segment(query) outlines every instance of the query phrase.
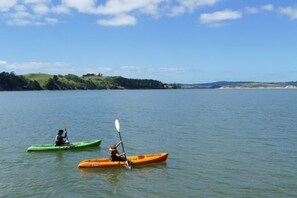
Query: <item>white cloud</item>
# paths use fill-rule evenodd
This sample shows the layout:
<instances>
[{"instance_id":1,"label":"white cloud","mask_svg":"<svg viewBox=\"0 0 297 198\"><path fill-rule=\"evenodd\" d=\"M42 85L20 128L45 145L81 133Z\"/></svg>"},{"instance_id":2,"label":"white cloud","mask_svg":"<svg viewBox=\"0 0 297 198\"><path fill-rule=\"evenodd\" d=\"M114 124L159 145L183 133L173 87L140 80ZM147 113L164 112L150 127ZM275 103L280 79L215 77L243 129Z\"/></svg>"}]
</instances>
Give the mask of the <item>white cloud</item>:
<instances>
[{"instance_id":1,"label":"white cloud","mask_svg":"<svg viewBox=\"0 0 297 198\"><path fill-rule=\"evenodd\" d=\"M32 9L33 9L33 10L36 14L43 15L47 14L50 10L46 5L42 4L36 4L38 5L34 5Z\"/></svg>"},{"instance_id":2,"label":"white cloud","mask_svg":"<svg viewBox=\"0 0 297 198\"><path fill-rule=\"evenodd\" d=\"M154 18L159 18L163 16L175 16L187 13L191 13L199 7L206 6L212 6L222 0L107 0L103 1L95 0L58 0L60 1L52 0L0 0L0 11L10 12L3 17L6 19L8 24L13 25L37 25L46 24L46 18L56 18L56 16L54 15L69 14L74 10L81 13L98 16L97 24L107 26L118 26L135 25L137 22L137 18L143 15L150 16ZM20 8L21 10L31 16L20 16ZM52 22L47 24L53 24Z\"/></svg>"},{"instance_id":3,"label":"white cloud","mask_svg":"<svg viewBox=\"0 0 297 198\"><path fill-rule=\"evenodd\" d=\"M268 4L261 6L261 9L267 11L273 11L274 10L274 6L271 4Z\"/></svg>"},{"instance_id":4,"label":"white cloud","mask_svg":"<svg viewBox=\"0 0 297 198\"><path fill-rule=\"evenodd\" d=\"M9 19L11 20L7 21L7 24L9 25L16 26L14 25L19 26L23 26L30 25L31 23L31 21L26 19L19 18L15 18L13 19Z\"/></svg>"},{"instance_id":5,"label":"white cloud","mask_svg":"<svg viewBox=\"0 0 297 198\"><path fill-rule=\"evenodd\" d=\"M30 62L23 62L19 63L17 62L11 63L1 60L0 61L0 68L2 68L5 70L14 71L17 73L26 73L43 72L47 72L52 73L52 72L61 74L62 73L71 73L76 72L76 69L72 66L69 64L61 62L34 62L36 61Z\"/></svg>"},{"instance_id":6,"label":"white cloud","mask_svg":"<svg viewBox=\"0 0 297 198\"><path fill-rule=\"evenodd\" d=\"M4 16L0 19L5 19L8 24L13 25L40 25L55 24L59 22L57 19L57 15L66 14L70 14L74 11L84 14L92 15L97 17L97 24L105 26L123 26L136 25L138 17L140 17L144 15L155 18L170 16L172 17L195 12L197 9L209 6L214 6L223 0L105 0L103 1L97 0L19 0L0 0L0 14ZM223 21L241 18L242 14L241 11L225 10L217 12L201 14L200 19L201 23L213 26L221 25ZM244 12L251 14L255 14L266 11L275 11L275 8L273 4L266 4L258 7L246 7ZM278 12L286 15L293 19L297 18L296 15L296 7L285 7L279 9Z\"/></svg>"},{"instance_id":7,"label":"white cloud","mask_svg":"<svg viewBox=\"0 0 297 198\"><path fill-rule=\"evenodd\" d=\"M22 18L26 18L31 17L31 14L25 10L23 10L25 11L21 10L19 11L18 11L14 13L13 13L9 16L14 19L19 18L19 19Z\"/></svg>"},{"instance_id":8,"label":"white cloud","mask_svg":"<svg viewBox=\"0 0 297 198\"><path fill-rule=\"evenodd\" d=\"M110 1L107 1L105 5L101 5L96 8L96 13L100 14L111 15L115 15L132 12L133 11L138 11L143 13L156 14L160 3L166 1L164 0L143 0L139 1L131 0L114 0Z\"/></svg>"},{"instance_id":9,"label":"white cloud","mask_svg":"<svg viewBox=\"0 0 297 198\"><path fill-rule=\"evenodd\" d=\"M168 67L162 67L160 68L150 68L149 67L148 72L156 74L156 73L159 74L175 73L182 73L186 72L186 70L182 68Z\"/></svg>"},{"instance_id":10,"label":"white cloud","mask_svg":"<svg viewBox=\"0 0 297 198\"><path fill-rule=\"evenodd\" d=\"M190 11L192 11L198 7L206 6L210 6L214 5L219 1L217 0L179 0L180 6L184 7L185 8Z\"/></svg>"},{"instance_id":11,"label":"white cloud","mask_svg":"<svg viewBox=\"0 0 297 198\"><path fill-rule=\"evenodd\" d=\"M176 13L176 10L181 10L190 12L194 11L197 7L214 5L221 0L179 0L175 1L169 0L108 0L102 4L98 4L96 0L62 0L61 6L66 6L66 7L75 9L80 12L85 13L91 14L110 15L128 14L136 11L142 13L153 15L168 15L168 13L159 13L162 11L164 12L172 10Z\"/></svg>"},{"instance_id":12,"label":"white cloud","mask_svg":"<svg viewBox=\"0 0 297 198\"><path fill-rule=\"evenodd\" d=\"M8 18L7 24L12 25L23 26L31 24L31 22L30 18L32 17L30 13L26 11L26 9L19 7L18 8L16 11L17 12L11 13L7 15L9 19Z\"/></svg>"},{"instance_id":13,"label":"white cloud","mask_svg":"<svg viewBox=\"0 0 297 198\"><path fill-rule=\"evenodd\" d=\"M2 60L0 60L0 66L3 66L7 65L7 62Z\"/></svg>"},{"instance_id":14,"label":"white cloud","mask_svg":"<svg viewBox=\"0 0 297 198\"><path fill-rule=\"evenodd\" d=\"M4 66L8 69L15 69L19 70L30 69L41 69L50 68L59 67L57 68L65 67L69 67L69 65L65 63L59 62L49 63L51 62L32 62L14 63L9 63L5 61L2 61Z\"/></svg>"},{"instance_id":15,"label":"white cloud","mask_svg":"<svg viewBox=\"0 0 297 198\"><path fill-rule=\"evenodd\" d=\"M186 12L186 8L182 6L174 6L173 8L172 6L170 13L167 15L172 16L178 16L184 14Z\"/></svg>"},{"instance_id":16,"label":"white cloud","mask_svg":"<svg viewBox=\"0 0 297 198\"><path fill-rule=\"evenodd\" d=\"M11 13L8 15L6 16L8 17L7 24L10 25L19 26L36 25L53 25L59 23L59 22L57 19L49 17L40 17L32 14L26 10L19 9L19 10L13 13Z\"/></svg>"},{"instance_id":17,"label":"white cloud","mask_svg":"<svg viewBox=\"0 0 297 198\"><path fill-rule=\"evenodd\" d=\"M15 11L17 12L21 11L25 11L28 9L23 5L18 5L14 6Z\"/></svg>"},{"instance_id":18,"label":"white cloud","mask_svg":"<svg viewBox=\"0 0 297 198\"><path fill-rule=\"evenodd\" d=\"M86 67L82 68L80 67L76 67L70 64L63 62L38 62L34 61L28 62L16 62L10 63L4 60L0 60L0 70L2 69L5 71L13 71L18 74L36 73L37 72L41 73L60 74L66 74L71 73L75 74L80 75L88 73L92 73L96 74L100 73L104 75L113 76L121 76L133 78L151 78L151 76L170 76L184 73L193 72L183 68L171 67L161 67L157 68L153 67L124 66L116 67Z\"/></svg>"},{"instance_id":19,"label":"white cloud","mask_svg":"<svg viewBox=\"0 0 297 198\"><path fill-rule=\"evenodd\" d=\"M121 66L120 69L121 71L131 73L141 73L158 74L176 73L181 73L185 72L185 69L181 68L171 67L161 67L157 68L153 67L144 68L146 67L129 66Z\"/></svg>"},{"instance_id":20,"label":"white cloud","mask_svg":"<svg viewBox=\"0 0 297 198\"><path fill-rule=\"evenodd\" d=\"M70 12L69 6L68 8L66 5L59 5L57 6L52 7L52 12L58 14L69 14Z\"/></svg>"},{"instance_id":21,"label":"white cloud","mask_svg":"<svg viewBox=\"0 0 297 198\"><path fill-rule=\"evenodd\" d=\"M96 74L100 73L106 75L113 72L113 69L109 67L98 67L96 68L84 68L82 72L84 74L91 73Z\"/></svg>"},{"instance_id":22,"label":"white cloud","mask_svg":"<svg viewBox=\"0 0 297 198\"><path fill-rule=\"evenodd\" d=\"M221 22L228 20L233 20L238 19L242 17L242 13L240 11L226 10L222 10L224 11L219 11L211 13L205 13L200 15L200 22L203 24L207 24L212 26L216 26L221 25Z\"/></svg>"},{"instance_id":23,"label":"white cloud","mask_svg":"<svg viewBox=\"0 0 297 198\"><path fill-rule=\"evenodd\" d=\"M80 12L85 13L94 13L94 12L96 5L96 0L62 0L62 5L67 7L76 9Z\"/></svg>"},{"instance_id":24,"label":"white cloud","mask_svg":"<svg viewBox=\"0 0 297 198\"><path fill-rule=\"evenodd\" d=\"M181 15L187 12L191 13L197 8L205 6L212 6L219 2L221 0L178 0L178 5L172 6L170 9L169 16L176 16Z\"/></svg>"},{"instance_id":25,"label":"white cloud","mask_svg":"<svg viewBox=\"0 0 297 198\"><path fill-rule=\"evenodd\" d=\"M45 18L45 24L49 24L53 25L59 23L59 21L57 19L53 18L47 18L49 17Z\"/></svg>"},{"instance_id":26,"label":"white cloud","mask_svg":"<svg viewBox=\"0 0 297 198\"><path fill-rule=\"evenodd\" d=\"M251 14L255 14L259 13L259 9L254 7L246 7L245 9L247 13Z\"/></svg>"},{"instance_id":27,"label":"white cloud","mask_svg":"<svg viewBox=\"0 0 297 198\"><path fill-rule=\"evenodd\" d=\"M293 6L291 7L287 7L279 8L278 11L280 13L288 16L289 17L294 20L297 20L297 6L293 7Z\"/></svg>"},{"instance_id":28,"label":"white cloud","mask_svg":"<svg viewBox=\"0 0 297 198\"><path fill-rule=\"evenodd\" d=\"M121 66L120 69L126 70L130 70L134 71L139 69L139 67L133 66Z\"/></svg>"},{"instance_id":29,"label":"white cloud","mask_svg":"<svg viewBox=\"0 0 297 198\"><path fill-rule=\"evenodd\" d=\"M120 26L135 25L137 22L136 18L133 16L128 15L124 14L120 14L122 15L119 15L109 19L101 19L97 21L97 24L105 26Z\"/></svg>"},{"instance_id":30,"label":"white cloud","mask_svg":"<svg viewBox=\"0 0 297 198\"><path fill-rule=\"evenodd\" d=\"M103 75L116 76L121 76L135 78L150 78L150 76L161 75L166 75L170 76L171 75L185 73L190 71L188 71L182 68L168 67L162 67L158 68L150 67L127 66L121 66L117 68L107 67L87 68L86 68L81 71L83 72L78 71L78 72L83 74L90 73L95 73L93 74L102 73Z\"/></svg>"},{"instance_id":31,"label":"white cloud","mask_svg":"<svg viewBox=\"0 0 297 198\"><path fill-rule=\"evenodd\" d=\"M0 0L0 12L4 12L9 11L15 4L16 6L17 0Z\"/></svg>"},{"instance_id":32,"label":"white cloud","mask_svg":"<svg viewBox=\"0 0 297 198\"><path fill-rule=\"evenodd\" d=\"M51 0L23 0L24 4L46 4L51 2Z\"/></svg>"},{"instance_id":33,"label":"white cloud","mask_svg":"<svg viewBox=\"0 0 297 198\"><path fill-rule=\"evenodd\" d=\"M261 12L262 11L272 11L274 10L274 6L271 4L265 4L267 5L263 5L259 7L246 7L245 9L247 13L252 14L256 14Z\"/></svg>"}]
</instances>

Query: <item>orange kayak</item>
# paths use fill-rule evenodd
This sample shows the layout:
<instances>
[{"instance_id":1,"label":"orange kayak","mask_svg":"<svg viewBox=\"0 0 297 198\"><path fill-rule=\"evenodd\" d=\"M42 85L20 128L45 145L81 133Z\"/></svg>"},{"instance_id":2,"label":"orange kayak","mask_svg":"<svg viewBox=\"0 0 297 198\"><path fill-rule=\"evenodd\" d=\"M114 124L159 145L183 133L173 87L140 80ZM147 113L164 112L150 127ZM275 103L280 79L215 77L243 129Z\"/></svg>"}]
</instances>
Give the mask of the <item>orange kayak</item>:
<instances>
[{"instance_id":1,"label":"orange kayak","mask_svg":"<svg viewBox=\"0 0 297 198\"><path fill-rule=\"evenodd\" d=\"M110 168L121 167L125 167L125 162L121 161L112 161L108 158L103 158L99 159L92 159L84 160L79 163L78 168ZM146 165L154 163L158 163L166 161L167 157L168 157L168 153L158 153L154 154L148 154L136 156L128 156L127 159L131 161L131 166Z\"/></svg>"}]
</instances>

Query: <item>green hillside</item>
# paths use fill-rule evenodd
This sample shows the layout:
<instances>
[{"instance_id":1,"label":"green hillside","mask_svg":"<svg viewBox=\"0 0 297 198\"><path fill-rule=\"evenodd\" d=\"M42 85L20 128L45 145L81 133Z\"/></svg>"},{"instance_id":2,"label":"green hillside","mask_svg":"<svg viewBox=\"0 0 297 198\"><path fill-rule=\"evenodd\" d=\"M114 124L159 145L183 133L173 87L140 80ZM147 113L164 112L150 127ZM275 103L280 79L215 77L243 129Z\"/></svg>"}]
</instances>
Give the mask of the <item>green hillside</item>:
<instances>
[{"instance_id":1,"label":"green hillside","mask_svg":"<svg viewBox=\"0 0 297 198\"><path fill-rule=\"evenodd\" d=\"M41 87L45 87L45 85L48 81L49 79L53 77L53 75L41 73L31 73L33 74L28 74L22 75L27 79L33 81L35 80L36 81L40 84Z\"/></svg>"},{"instance_id":2,"label":"green hillside","mask_svg":"<svg viewBox=\"0 0 297 198\"><path fill-rule=\"evenodd\" d=\"M11 73L3 72L0 75L0 90L79 90L102 89L164 89L165 85L161 82L156 80L146 79L130 79L118 76L117 77L109 76L102 76L102 74L94 75L96 74L88 74L81 76L82 77L73 74L61 75L53 75L41 73L36 73L21 75L15 75L12 71Z\"/></svg>"}]
</instances>

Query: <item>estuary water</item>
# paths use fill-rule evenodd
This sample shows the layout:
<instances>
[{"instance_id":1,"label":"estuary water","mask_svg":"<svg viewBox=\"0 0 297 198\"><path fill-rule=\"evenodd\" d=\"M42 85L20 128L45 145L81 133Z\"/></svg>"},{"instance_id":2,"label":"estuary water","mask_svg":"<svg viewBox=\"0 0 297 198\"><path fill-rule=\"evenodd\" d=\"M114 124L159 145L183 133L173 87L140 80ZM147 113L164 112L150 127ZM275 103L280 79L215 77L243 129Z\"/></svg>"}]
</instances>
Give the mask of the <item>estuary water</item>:
<instances>
[{"instance_id":1,"label":"estuary water","mask_svg":"<svg viewBox=\"0 0 297 198\"><path fill-rule=\"evenodd\" d=\"M297 90L105 90L103 91L48 91L0 92L0 197L229 197L297 197ZM108 149L110 145L119 141L119 137L114 125L115 118L120 120L121 132L127 155L135 155L164 152L168 152L169 156L166 163L136 168L87 171L77 169L78 163L84 159L108 157ZM25 149L34 144L53 143L57 131L67 126L69 141L73 142L85 140L102 139L101 147L75 151L28 153Z\"/></svg>"}]
</instances>

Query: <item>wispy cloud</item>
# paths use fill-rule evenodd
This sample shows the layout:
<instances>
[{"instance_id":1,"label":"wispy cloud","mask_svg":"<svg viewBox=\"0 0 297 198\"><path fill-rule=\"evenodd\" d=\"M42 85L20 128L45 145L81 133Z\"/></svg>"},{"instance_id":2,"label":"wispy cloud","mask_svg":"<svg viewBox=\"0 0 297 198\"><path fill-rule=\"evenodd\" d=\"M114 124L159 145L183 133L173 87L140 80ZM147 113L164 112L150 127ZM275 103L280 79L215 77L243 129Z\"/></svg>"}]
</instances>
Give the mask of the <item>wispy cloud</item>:
<instances>
[{"instance_id":1,"label":"wispy cloud","mask_svg":"<svg viewBox=\"0 0 297 198\"><path fill-rule=\"evenodd\" d=\"M290 7L282 7L278 9L278 12L281 14L286 15L292 19L295 20L297 20L297 6L290 6L292 7L288 6Z\"/></svg>"},{"instance_id":2,"label":"wispy cloud","mask_svg":"<svg viewBox=\"0 0 297 198\"><path fill-rule=\"evenodd\" d=\"M96 5L96 0L62 0L62 1L61 5L70 8L75 9L80 12L83 13L94 13Z\"/></svg>"},{"instance_id":3,"label":"wispy cloud","mask_svg":"<svg viewBox=\"0 0 297 198\"><path fill-rule=\"evenodd\" d=\"M183 68L173 67L148 67L130 66L108 67L109 66L101 67L83 67L76 66L63 62L38 62L34 61L28 62L9 62L4 60L0 60L0 70L9 71L13 71L18 74L33 73L39 72L43 73L58 74L67 74L71 73L75 74L80 75L88 73L93 73L97 74L100 73L104 75L111 76L122 76L132 78L153 78L153 76L171 76L183 74L191 72Z\"/></svg>"},{"instance_id":4,"label":"wispy cloud","mask_svg":"<svg viewBox=\"0 0 297 198\"><path fill-rule=\"evenodd\" d=\"M261 9L267 11L273 11L274 10L274 6L271 4L268 4L261 6Z\"/></svg>"},{"instance_id":5,"label":"wispy cloud","mask_svg":"<svg viewBox=\"0 0 297 198\"><path fill-rule=\"evenodd\" d=\"M97 67L91 68L93 67L88 67L86 68L85 68L81 71L77 73L81 73L84 74L91 73L96 74L100 73L105 75L110 74L112 74L113 70L114 72L113 68L109 67Z\"/></svg>"},{"instance_id":6,"label":"wispy cloud","mask_svg":"<svg viewBox=\"0 0 297 198\"><path fill-rule=\"evenodd\" d=\"M247 13L252 14L256 14L260 12L260 10L258 8L254 7L246 7L245 9Z\"/></svg>"},{"instance_id":7,"label":"wispy cloud","mask_svg":"<svg viewBox=\"0 0 297 198\"><path fill-rule=\"evenodd\" d=\"M10 5L8 8L7 3L5 4L1 3L3 2L9 2L4 0L0 0L0 14L2 13L8 25L26 26L27 25L51 25L55 24L59 22L58 20L54 18L49 16L49 14L54 12L51 9L51 1L49 0L29 0L11 1L15 3L8 4ZM6 5L6 9L1 9L5 5Z\"/></svg>"},{"instance_id":8,"label":"wispy cloud","mask_svg":"<svg viewBox=\"0 0 297 198\"><path fill-rule=\"evenodd\" d=\"M119 69L122 71L134 73L136 72L143 73L149 73L153 74L160 73L181 73L186 72L186 70L182 68L172 67L157 67L159 68L151 67L146 67L128 66L121 66Z\"/></svg>"},{"instance_id":9,"label":"wispy cloud","mask_svg":"<svg viewBox=\"0 0 297 198\"><path fill-rule=\"evenodd\" d=\"M6 61L0 60L0 66L4 67L5 66L8 64Z\"/></svg>"},{"instance_id":10,"label":"wispy cloud","mask_svg":"<svg viewBox=\"0 0 297 198\"><path fill-rule=\"evenodd\" d=\"M3 68L1 69L6 70L18 72L22 73L27 72L60 72L64 73L71 72L75 71L75 68L69 64L62 62L34 62L36 61L28 62L20 62L22 63L16 62L12 62L12 63L2 60L0 60L0 68Z\"/></svg>"},{"instance_id":11,"label":"wispy cloud","mask_svg":"<svg viewBox=\"0 0 297 198\"><path fill-rule=\"evenodd\" d=\"M81 70L79 69L75 72L81 74L92 73L96 74L100 73L107 76L120 76L132 78L152 78L157 76L157 80L159 76L170 76L179 75L192 72L187 70L183 68L173 67L156 67L158 68L153 67L149 67L129 66L120 66L118 67L88 67Z\"/></svg>"},{"instance_id":12,"label":"wispy cloud","mask_svg":"<svg viewBox=\"0 0 297 198\"><path fill-rule=\"evenodd\" d=\"M39 15L43 15L47 14L50 10L49 7L43 4L38 4L33 6L32 5L32 9L34 12L35 13Z\"/></svg>"},{"instance_id":13,"label":"wispy cloud","mask_svg":"<svg viewBox=\"0 0 297 198\"><path fill-rule=\"evenodd\" d=\"M219 26L223 25L223 22L229 20L233 20L238 19L242 17L242 13L240 11L228 10L227 8L227 10L212 12L214 13L207 13L201 14L199 19L202 24L206 24L210 26Z\"/></svg>"},{"instance_id":14,"label":"wispy cloud","mask_svg":"<svg viewBox=\"0 0 297 198\"><path fill-rule=\"evenodd\" d=\"M101 19L97 21L97 24L105 26L120 26L135 25L137 23L137 19L133 16L128 15L124 14L122 14L120 15L114 16L113 18L105 19Z\"/></svg>"},{"instance_id":15,"label":"wispy cloud","mask_svg":"<svg viewBox=\"0 0 297 198\"><path fill-rule=\"evenodd\" d=\"M172 6L170 9L169 15L173 16L177 16L183 14L187 12L192 12L196 9L200 7L208 6L212 6L219 2L219 0L178 0L179 4L175 6Z\"/></svg>"},{"instance_id":16,"label":"wispy cloud","mask_svg":"<svg viewBox=\"0 0 297 198\"><path fill-rule=\"evenodd\" d=\"M264 11L268 12L266 11L274 11L275 7L274 9L274 5L270 4L266 4L264 5L263 5L259 7L246 7L245 10L248 14L256 14Z\"/></svg>"}]
</instances>

